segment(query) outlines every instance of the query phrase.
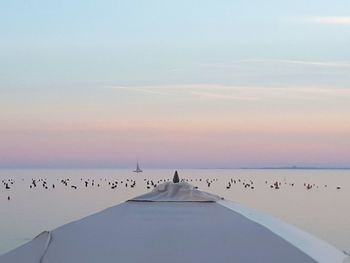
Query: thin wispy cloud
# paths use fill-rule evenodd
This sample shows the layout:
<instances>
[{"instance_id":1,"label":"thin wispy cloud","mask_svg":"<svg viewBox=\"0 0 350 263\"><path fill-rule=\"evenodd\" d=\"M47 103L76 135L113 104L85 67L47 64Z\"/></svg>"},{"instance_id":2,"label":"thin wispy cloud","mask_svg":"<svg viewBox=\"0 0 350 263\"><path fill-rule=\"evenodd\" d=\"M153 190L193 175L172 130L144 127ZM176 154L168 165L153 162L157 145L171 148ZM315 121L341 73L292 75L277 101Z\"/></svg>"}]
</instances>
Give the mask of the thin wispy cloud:
<instances>
[{"instance_id":1,"label":"thin wispy cloud","mask_svg":"<svg viewBox=\"0 0 350 263\"><path fill-rule=\"evenodd\" d=\"M204 67L222 69L228 69L233 68L231 69L240 68L240 66L242 66L250 64L271 64L269 65L284 64L300 65L309 66L322 67L341 68L350 68L350 61L326 61L308 60L304 60L282 59L243 59L245 60L240 60L234 61L231 63L223 63L201 64L200 66Z\"/></svg>"},{"instance_id":2,"label":"thin wispy cloud","mask_svg":"<svg viewBox=\"0 0 350 263\"><path fill-rule=\"evenodd\" d=\"M348 68L349 67L350 69L350 62L336 61L316 61L298 60L276 60L277 62L293 64L308 65L312 66L331 67L337 67L344 68L344 67Z\"/></svg>"},{"instance_id":3,"label":"thin wispy cloud","mask_svg":"<svg viewBox=\"0 0 350 263\"><path fill-rule=\"evenodd\" d=\"M230 100L251 101L260 100L260 98L255 96L249 95L237 95L230 93L229 94L225 93L215 92L204 91L200 91L196 90L198 91L190 91L189 94L195 98L199 99L203 99L226 100Z\"/></svg>"},{"instance_id":4,"label":"thin wispy cloud","mask_svg":"<svg viewBox=\"0 0 350 263\"><path fill-rule=\"evenodd\" d=\"M179 72L183 70L182 68L170 68L165 71L169 72Z\"/></svg>"},{"instance_id":5,"label":"thin wispy cloud","mask_svg":"<svg viewBox=\"0 0 350 263\"><path fill-rule=\"evenodd\" d=\"M310 16L303 19L303 20L310 23L325 24L344 25L350 25L350 16Z\"/></svg>"},{"instance_id":6,"label":"thin wispy cloud","mask_svg":"<svg viewBox=\"0 0 350 263\"><path fill-rule=\"evenodd\" d=\"M244 63L244 60L238 60L240 61L235 61L229 64L227 63L203 63L199 65L200 67L209 68L226 69L240 69L241 67L240 63L241 64Z\"/></svg>"},{"instance_id":7,"label":"thin wispy cloud","mask_svg":"<svg viewBox=\"0 0 350 263\"><path fill-rule=\"evenodd\" d=\"M350 68L350 62L346 61L322 61L302 60L284 59L267 59L263 60L247 60L248 63L248 61L253 62L266 62L286 64L290 64L303 65L310 66L329 67L346 68Z\"/></svg>"},{"instance_id":8,"label":"thin wispy cloud","mask_svg":"<svg viewBox=\"0 0 350 263\"><path fill-rule=\"evenodd\" d=\"M150 86L146 85L144 86L108 86L106 87L112 89L116 90L120 90L138 92L146 93L156 95L174 95L175 90L181 90L186 89L189 87L185 85L184 86L178 85L166 85Z\"/></svg>"},{"instance_id":9,"label":"thin wispy cloud","mask_svg":"<svg viewBox=\"0 0 350 263\"><path fill-rule=\"evenodd\" d=\"M331 87L299 86L268 87L264 86L240 86L197 84L189 84L187 85L167 85L145 86L133 86L127 87L113 86L109 87L115 90L147 93L151 95L164 96L173 96L178 99L213 100L224 100L247 101L258 101L276 99L286 99L291 100L295 99L314 100L326 100L330 98L350 98L350 89L345 88Z\"/></svg>"}]
</instances>

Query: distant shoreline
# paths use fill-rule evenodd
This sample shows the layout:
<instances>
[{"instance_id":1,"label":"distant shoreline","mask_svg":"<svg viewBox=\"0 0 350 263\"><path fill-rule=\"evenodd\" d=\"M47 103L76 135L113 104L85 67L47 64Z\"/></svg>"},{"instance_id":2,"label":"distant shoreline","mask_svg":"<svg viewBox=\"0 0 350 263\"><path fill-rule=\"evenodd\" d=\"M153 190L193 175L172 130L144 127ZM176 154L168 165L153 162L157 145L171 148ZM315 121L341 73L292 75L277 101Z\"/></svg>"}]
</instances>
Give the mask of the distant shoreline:
<instances>
[{"instance_id":1,"label":"distant shoreline","mask_svg":"<svg viewBox=\"0 0 350 263\"><path fill-rule=\"evenodd\" d=\"M260 168L240 168L243 169L250 169L267 170L350 170L350 167L342 167L338 168L332 167L264 167Z\"/></svg>"}]
</instances>

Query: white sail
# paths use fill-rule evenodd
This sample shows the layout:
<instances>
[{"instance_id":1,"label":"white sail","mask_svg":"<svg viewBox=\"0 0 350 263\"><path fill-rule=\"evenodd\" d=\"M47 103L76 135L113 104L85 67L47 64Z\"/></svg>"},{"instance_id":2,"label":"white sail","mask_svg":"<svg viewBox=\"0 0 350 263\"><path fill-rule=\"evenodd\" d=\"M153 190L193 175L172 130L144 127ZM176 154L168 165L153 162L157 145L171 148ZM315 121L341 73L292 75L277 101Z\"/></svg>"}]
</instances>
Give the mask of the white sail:
<instances>
[{"instance_id":1,"label":"white sail","mask_svg":"<svg viewBox=\"0 0 350 263\"><path fill-rule=\"evenodd\" d=\"M138 173L142 172L142 170L140 168L138 162L136 165L136 170L132 171Z\"/></svg>"}]
</instances>

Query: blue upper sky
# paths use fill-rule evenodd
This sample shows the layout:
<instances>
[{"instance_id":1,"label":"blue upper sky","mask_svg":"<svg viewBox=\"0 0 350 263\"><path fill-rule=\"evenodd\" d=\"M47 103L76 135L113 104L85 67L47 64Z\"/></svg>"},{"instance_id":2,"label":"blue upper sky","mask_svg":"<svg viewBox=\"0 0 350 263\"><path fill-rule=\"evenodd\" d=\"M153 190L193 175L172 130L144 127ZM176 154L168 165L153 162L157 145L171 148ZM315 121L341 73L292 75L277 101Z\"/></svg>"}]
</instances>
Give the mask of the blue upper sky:
<instances>
[{"instance_id":1,"label":"blue upper sky","mask_svg":"<svg viewBox=\"0 0 350 263\"><path fill-rule=\"evenodd\" d=\"M133 85L156 84L203 83L256 84L256 79L246 79L242 76L208 76L205 72L205 66L213 64L231 64L243 59L281 59L311 61L345 61L350 59L350 23L341 24L323 23L311 20L318 17L346 17L350 8L350 2L346 0L339 0L332 2L320 0L314 1L180 1L39 1L14 1L3 1L0 5L0 50L2 74L2 85L14 87L24 82L28 85L46 85L55 81L62 82L66 85L83 85L100 83Z\"/></svg>"}]
</instances>

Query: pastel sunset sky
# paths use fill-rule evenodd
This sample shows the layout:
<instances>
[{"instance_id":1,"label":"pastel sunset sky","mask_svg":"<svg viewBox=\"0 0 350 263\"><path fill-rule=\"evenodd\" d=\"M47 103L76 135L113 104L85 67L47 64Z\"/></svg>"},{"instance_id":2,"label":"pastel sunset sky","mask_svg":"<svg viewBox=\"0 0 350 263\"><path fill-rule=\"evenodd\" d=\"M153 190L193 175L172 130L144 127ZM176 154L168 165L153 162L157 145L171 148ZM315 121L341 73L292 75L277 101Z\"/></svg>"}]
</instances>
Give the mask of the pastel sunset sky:
<instances>
[{"instance_id":1,"label":"pastel sunset sky","mask_svg":"<svg viewBox=\"0 0 350 263\"><path fill-rule=\"evenodd\" d=\"M301 0L233 1L182 0L170 1L159 0L91 1L86 0L28 1L11 0L0 2L0 167L133 167L137 159L145 167L171 168L176 167L190 168L290 166L350 167L350 1Z\"/></svg>"}]
</instances>

